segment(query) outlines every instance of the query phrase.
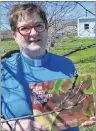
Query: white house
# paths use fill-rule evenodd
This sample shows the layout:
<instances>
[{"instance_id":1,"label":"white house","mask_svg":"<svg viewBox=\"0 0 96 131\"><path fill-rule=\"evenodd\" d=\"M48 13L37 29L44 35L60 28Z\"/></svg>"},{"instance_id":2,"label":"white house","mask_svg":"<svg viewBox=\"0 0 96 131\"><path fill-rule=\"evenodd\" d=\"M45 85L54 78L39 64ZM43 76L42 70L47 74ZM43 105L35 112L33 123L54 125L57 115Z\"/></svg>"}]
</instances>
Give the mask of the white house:
<instances>
[{"instance_id":1,"label":"white house","mask_svg":"<svg viewBox=\"0 0 96 131\"><path fill-rule=\"evenodd\" d=\"M95 27L96 18L90 18L84 17L86 18L79 18L78 21L77 25L78 31L77 29L78 33L78 37L95 37L95 30L96 32Z\"/></svg>"}]
</instances>

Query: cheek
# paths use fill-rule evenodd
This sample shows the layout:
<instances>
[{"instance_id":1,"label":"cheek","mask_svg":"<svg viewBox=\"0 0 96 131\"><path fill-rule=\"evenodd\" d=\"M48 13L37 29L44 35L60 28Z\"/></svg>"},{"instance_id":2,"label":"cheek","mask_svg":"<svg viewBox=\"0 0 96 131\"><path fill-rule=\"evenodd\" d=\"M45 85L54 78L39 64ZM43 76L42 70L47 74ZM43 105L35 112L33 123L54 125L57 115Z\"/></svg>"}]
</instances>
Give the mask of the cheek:
<instances>
[{"instance_id":1,"label":"cheek","mask_svg":"<svg viewBox=\"0 0 96 131\"><path fill-rule=\"evenodd\" d=\"M17 37L16 41L19 46L21 46L25 45L26 41L26 39L22 36L18 36L18 39Z\"/></svg>"},{"instance_id":2,"label":"cheek","mask_svg":"<svg viewBox=\"0 0 96 131\"><path fill-rule=\"evenodd\" d=\"M46 32L42 34L42 38L43 37L45 41L47 41L48 35L48 33Z\"/></svg>"},{"instance_id":3,"label":"cheek","mask_svg":"<svg viewBox=\"0 0 96 131\"><path fill-rule=\"evenodd\" d=\"M47 39L48 35L48 31L46 30L38 35L41 35L39 36L46 37Z\"/></svg>"}]
</instances>

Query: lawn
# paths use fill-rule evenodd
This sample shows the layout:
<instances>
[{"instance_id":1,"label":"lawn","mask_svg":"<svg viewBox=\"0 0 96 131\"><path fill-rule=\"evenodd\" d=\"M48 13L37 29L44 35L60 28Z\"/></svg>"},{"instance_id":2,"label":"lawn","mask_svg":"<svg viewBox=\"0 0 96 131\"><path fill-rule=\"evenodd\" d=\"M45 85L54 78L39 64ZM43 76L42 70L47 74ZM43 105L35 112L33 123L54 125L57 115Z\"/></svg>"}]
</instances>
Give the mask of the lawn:
<instances>
[{"instance_id":1,"label":"lawn","mask_svg":"<svg viewBox=\"0 0 96 131\"><path fill-rule=\"evenodd\" d=\"M0 50L1 55L2 55L11 50L15 50L19 48L15 41L13 40L14 41L11 40L9 41L2 41L1 44L1 49L0 47L1 52Z\"/></svg>"},{"instance_id":2,"label":"lawn","mask_svg":"<svg viewBox=\"0 0 96 131\"><path fill-rule=\"evenodd\" d=\"M90 45L94 43L96 43L96 39L94 38L89 38L75 39L71 42L71 40L67 38L61 38L59 41L54 44L54 48L50 48L50 51L56 54L63 55L73 50L74 49L84 47L88 45Z\"/></svg>"}]
</instances>

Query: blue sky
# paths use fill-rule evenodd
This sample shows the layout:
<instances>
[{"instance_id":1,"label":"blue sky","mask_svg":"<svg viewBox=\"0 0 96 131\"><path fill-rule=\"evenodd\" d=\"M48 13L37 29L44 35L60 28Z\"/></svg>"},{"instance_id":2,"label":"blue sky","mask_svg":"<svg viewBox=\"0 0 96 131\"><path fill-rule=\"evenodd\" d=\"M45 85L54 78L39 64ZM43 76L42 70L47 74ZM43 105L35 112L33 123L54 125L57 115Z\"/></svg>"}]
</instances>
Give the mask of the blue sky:
<instances>
[{"instance_id":1,"label":"blue sky","mask_svg":"<svg viewBox=\"0 0 96 131\"><path fill-rule=\"evenodd\" d=\"M6 6L7 5L10 9L10 5L11 7L14 3L15 4L17 3L13 1L8 3L8 2L3 1L1 7L1 11L2 9L1 13L3 14L1 17L1 21L2 19L3 27L1 24L1 28L2 30L2 26L5 30L6 28L10 29L8 22L8 16L7 18L6 14L8 11L9 10L5 8L2 6ZM67 17L69 16L70 18L70 16L79 18L82 17L86 17L86 12L80 5L76 5L78 6L74 9L75 10L71 12L66 14L66 18ZM87 9L94 13L95 15L95 1L84 1L86 2L82 1L80 3ZM87 13L87 17L95 17L93 15L88 12ZM48 12L51 12L53 8L50 8L50 6ZM16 2L19 3L21 2Z\"/></svg>"},{"instance_id":2,"label":"blue sky","mask_svg":"<svg viewBox=\"0 0 96 131\"><path fill-rule=\"evenodd\" d=\"M85 8L89 10L93 13L95 14L95 2L93 1L85 1L87 2L82 1L81 3ZM86 13L84 9L79 5L78 4L78 9L76 9L80 12L81 16L81 18L84 14L86 17ZM95 17L93 15L88 12L88 17Z\"/></svg>"}]
</instances>

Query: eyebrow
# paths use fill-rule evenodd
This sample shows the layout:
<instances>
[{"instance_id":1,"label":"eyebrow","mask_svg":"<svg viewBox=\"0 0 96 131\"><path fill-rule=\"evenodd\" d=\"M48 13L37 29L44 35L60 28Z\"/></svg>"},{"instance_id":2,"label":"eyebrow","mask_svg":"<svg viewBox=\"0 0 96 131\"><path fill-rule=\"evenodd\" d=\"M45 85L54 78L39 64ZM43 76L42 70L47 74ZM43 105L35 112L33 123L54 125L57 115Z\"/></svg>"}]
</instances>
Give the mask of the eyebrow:
<instances>
[{"instance_id":1,"label":"eyebrow","mask_svg":"<svg viewBox=\"0 0 96 131\"><path fill-rule=\"evenodd\" d=\"M36 21L38 22L34 22L33 24L23 24L22 26L34 25L42 23L45 23L42 21Z\"/></svg>"}]
</instances>

